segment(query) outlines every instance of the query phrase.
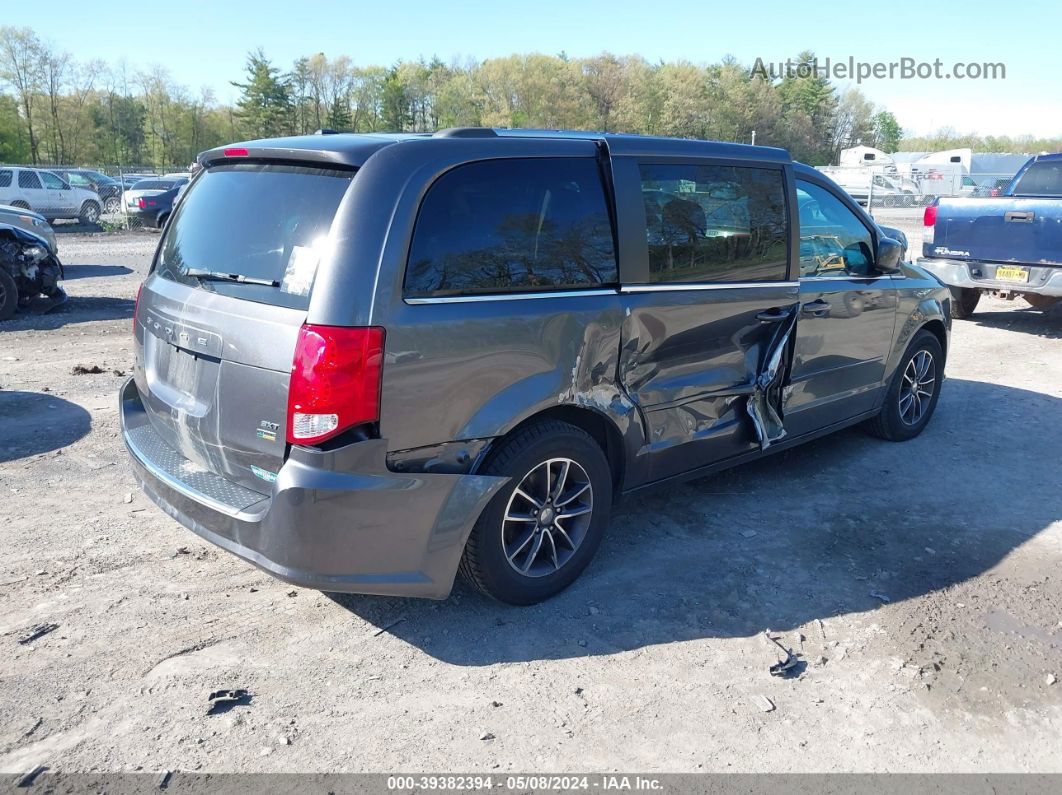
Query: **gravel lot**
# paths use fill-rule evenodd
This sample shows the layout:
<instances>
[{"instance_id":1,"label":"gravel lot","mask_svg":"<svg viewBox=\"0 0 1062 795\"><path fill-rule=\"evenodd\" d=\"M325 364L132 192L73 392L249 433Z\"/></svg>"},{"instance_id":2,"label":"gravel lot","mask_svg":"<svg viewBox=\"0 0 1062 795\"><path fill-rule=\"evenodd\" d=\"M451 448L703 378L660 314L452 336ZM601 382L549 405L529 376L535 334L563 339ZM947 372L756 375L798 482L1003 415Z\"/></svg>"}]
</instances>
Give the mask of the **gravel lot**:
<instances>
[{"instance_id":1,"label":"gravel lot","mask_svg":"<svg viewBox=\"0 0 1062 795\"><path fill-rule=\"evenodd\" d=\"M521 610L490 603L460 585L446 603L324 594L289 587L201 541L147 502L129 474L117 426L116 391L131 363L130 326L134 295L158 237L61 235L71 301L63 312L0 323L0 492L6 520L0 528L0 772L23 772L43 763L58 771L770 771L1062 771L1062 537L1062 311L1033 313L1021 302L984 301L973 321L957 321L943 398L927 433L907 444L889 444L852 429L750 466L622 502L596 561L576 586L547 604ZM767 627L807 664L798 679L769 676L776 649L762 637ZM208 717L207 695L219 688L247 688L252 703ZM917 218L879 216L883 223L900 221L918 244ZM33 642L19 643L40 623L59 626ZM76 366L101 368L100 374L73 375Z\"/></svg>"}]
</instances>

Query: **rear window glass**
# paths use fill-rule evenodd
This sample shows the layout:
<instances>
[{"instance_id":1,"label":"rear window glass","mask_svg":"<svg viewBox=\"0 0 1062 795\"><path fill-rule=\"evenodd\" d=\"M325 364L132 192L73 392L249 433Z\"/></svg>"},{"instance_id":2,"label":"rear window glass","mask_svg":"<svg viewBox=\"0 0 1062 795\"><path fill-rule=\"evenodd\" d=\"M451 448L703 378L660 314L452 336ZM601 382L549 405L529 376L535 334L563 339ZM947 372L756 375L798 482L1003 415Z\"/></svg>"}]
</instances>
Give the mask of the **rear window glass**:
<instances>
[{"instance_id":1,"label":"rear window glass","mask_svg":"<svg viewBox=\"0 0 1062 795\"><path fill-rule=\"evenodd\" d=\"M131 187L135 190L169 190L173 185L173 181L169 180L142 180L137 182Z\"/></svg>"},{"instance_id":2,"label":"rear window glass","mask_svg":"<svg viewBox=\"0 0 1062 795\"><path fill-rule=\"evenodd\" d=\"M1062 196L1062 161L1036 161L1020 176L1011 193L1015 195L1023 195Z\"/></svg>"},{"instance_id":3,"label":"rear window glass","mask_svg":"<svg viewBox=\"0 0 1062 795\"><path fill-rule=\"evenodd\" d=\"M295 166L242 163L210 168L187 190L175 212L161 244L155 270L163 278L223 294L257 302L302 309L307 309L311 287L335 213L352 180L354 171ZM187 268L219 274L234 274L275 283L275 287L188 274Z\"/></svg>"},{"instance_id":4,"label":"rear window glass","mask_svg":"<svg viewBox=\"0 0 1062 795\"><path fill-rule=\"evenodd\" d=\"M405 277L405 296L422 297L511 292L532 292L599 287L618 281L611 226L598 165L595 159L556 158L552 159L509 159L484 161L455 168L439 178L427 192L417 219Z\"/></svg>"},{"instance_id":5,"label":"rear window glass","mask_svg":"<svg viewBox=\"0 0 1062 795\"><path fill-rule=\"evenodd\" d=\"M788 248L788 220L782 171L778 169L691 164L641 164L640 170L646 217L650 282L744 282L785 280L787 272Z\"/></svg>"},{"instance_id":6,"label":"rear window glass","mask_svg":"<svg viewBox=\"0 0 1062 795\"><path fill-rule=\"evenodd\" d=\"M12 183L12 171L0 171L0 187L9 187Z\"/></svg>"}]
</instances>

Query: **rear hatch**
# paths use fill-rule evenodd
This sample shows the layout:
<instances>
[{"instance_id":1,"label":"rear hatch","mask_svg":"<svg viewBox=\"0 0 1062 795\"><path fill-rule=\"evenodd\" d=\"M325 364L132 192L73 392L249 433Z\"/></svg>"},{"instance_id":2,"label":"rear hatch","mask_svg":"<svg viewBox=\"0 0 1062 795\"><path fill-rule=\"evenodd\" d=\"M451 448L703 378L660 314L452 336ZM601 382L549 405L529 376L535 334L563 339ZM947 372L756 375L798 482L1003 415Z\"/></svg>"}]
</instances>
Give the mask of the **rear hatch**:
<instances>
[{"instance_id":1,"label":"rear hatch","mask_svg":"<svg viewBox=\"0 0 1062 795\"><path fill-rule=\"evenodd\" d=\"M316 269L338 207L354 175L353 170L245 162L211 167L187 190L166 231L138 305L137 322L142 328L143 345L136 375L137 385L153 429L184 458L252 489L266 490L283 462L286 448L287 395L296 340L306 315Z\"/></svg>"}]
</instances>

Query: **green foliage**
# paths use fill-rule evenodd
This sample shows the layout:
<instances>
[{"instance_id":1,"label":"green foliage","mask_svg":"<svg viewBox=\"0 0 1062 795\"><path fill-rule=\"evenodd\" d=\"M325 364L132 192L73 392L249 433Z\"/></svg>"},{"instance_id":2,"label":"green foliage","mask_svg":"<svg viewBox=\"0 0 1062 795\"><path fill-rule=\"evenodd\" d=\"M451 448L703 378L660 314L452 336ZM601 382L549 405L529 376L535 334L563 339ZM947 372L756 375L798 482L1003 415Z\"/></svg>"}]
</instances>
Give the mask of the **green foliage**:
<instances>
[{"instance_id":1,"label":"green foliage","mask_svg":"<svg viewBox=\"0 0 1062 795\"><path fill-rule=\"evenodd\" d=\"M15 163L27 162L30 158L30 151L28 142L23 132L23 127L16 101L11 97L0 95L0 162Z\"/></svg>"},{"instance_id":2,"label":"green foliage","mask_svg":"<svg viewBox=\"0 0 1062 795\"><path fill-rule=\"evenodd\" d=\"M195 96L160 67L127 75L124 67L79 61L49 48L28 28L0 27L0 160L40 162L44 160L86 164L187 166L201 150L243 139L307 133L325 127L346 131L428 131L460 125L609 131L745 142L786 147L796 158L814 165L836 162L840 149L866 143L883 149L934 150L968 145L981 151L1062 150L1062 141L964 136L946 129L931 137L905 139L893 114L870 103L858 90L840 91L809 67L815 56L809 52L799 54L790 73L777 81L728 57L709 66L682 61L650 63L640 56L618 56L607 52L588 58L531 53L479 61L405 60L389 66L356 66L346 55L330 59L321 53L300 57L285 74L260 50L249 53L236 107L220 106L208 90Z\"/></svg>"},{"instance_id":3,"label":"green foliage","mask_svg":"<svg viewBox=\"0 0 1062 795\"><path fill-rule=\"evenodd\" d=\"M886 152L891 153L898 150L903 133L902 129L894 115L885 109L875 114L872 120L874 146Z\"/></svg>"},{"instance_id":4,"label":"green foliage","mask_svg":"<svg viewBox=\"0 0 1062 795\"><path fill-rule=\"evenodd\" d=\"M961 134L951 128L944 128L931 135L905 138L900 142L899 151L938 151L959 148L970 148L977 152L998 153L1025 153L1058 152L1062 151L1062 137L1038 138L1031 136L981 136L973 134Z\"/></svg>"},{"instance_id":5,"label":"green foliage","mask_svg":"<svg viewBox=\"0 0 1062 795\"><path fill-rule=\"evenodd\" d=\"M237 103L238 109L236 116L244 135L250 138L267 138L288 134L291 130L291 112L292 104L289 89L289 80L281 76L279 70L272 66L261 49L249 53L246 66L247 82L241 83L233 81L232 85L242 89L242 95Z\"/></svg>"}]
</instances>

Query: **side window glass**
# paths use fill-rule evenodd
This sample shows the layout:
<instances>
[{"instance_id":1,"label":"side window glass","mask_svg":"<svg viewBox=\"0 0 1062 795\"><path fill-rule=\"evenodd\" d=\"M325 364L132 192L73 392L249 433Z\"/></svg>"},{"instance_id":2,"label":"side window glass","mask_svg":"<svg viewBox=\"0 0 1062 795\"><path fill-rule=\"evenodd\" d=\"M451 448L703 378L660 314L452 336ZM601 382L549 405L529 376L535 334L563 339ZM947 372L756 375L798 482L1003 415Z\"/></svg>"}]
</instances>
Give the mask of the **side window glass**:
<instances>
[{"instance_id":1,"label":"side window glass","mask_svg":"<svg viewBox=\"0 0 1062 795\"><path fill-rule=\"evenodd\" d=\"M66 189L65 183L58 177L48 172L41 172L40 176L44 184L45 188L52 190L61 190Z\"/></svg>"},{"instance_id":2,"label":"side window glass","mask_svg":"<svg viewBox=\"0 0 1062 795\"><path fill-rule=\"evenodd\" d=\"M872 274L873 254L873 238L866 226L832 192L812 183L797 179L796 188L800 226L800 277L824 277L867 276Z\"/></svg>"},{"instance_id":3,"label":"side window glass","mask_svg":"<svg viewBox=\"0 0 1062 795\"><path fill-rule=\"evenodd\" d=\"M457 167L438 178L425 195L416 222L405 275L404 294L409 297L560 290L600 287L618 282L611 224L597 160L586 158L489 160Z\"/></svg>"},{"instance_id":4,"label":"side window glass","mask_svg":"<svg viewBox=\"0 0 1062 795\"><path fill-rule=\"evenodd\" d=\"M9 170L0 170L0 187L10 187L12 183L12 172Z\"/></svg>"},{"instance_id":5,"label":"side window glass","mask_svg":"<svg viewBox=\"0 0 1062 795\"><path fill-rule=\"evenodd\" d=\"M41 189L41 183L36 172L21 170L18 174L18 179L19 187L25 189Z\"/></svg>"},{"instance_id":6,"label":"side window glass","mask_svg":"<svg viewBox=\"0 0 1062 795\"><path fill-rule=\"evenodd\" d=\"M642 193L645 207L650 281L659 283L780 281L787 278L788 248L788 220L782 170L777 169L689 164L644 164L640 165Z\"/></svg>"}]
</instances>

